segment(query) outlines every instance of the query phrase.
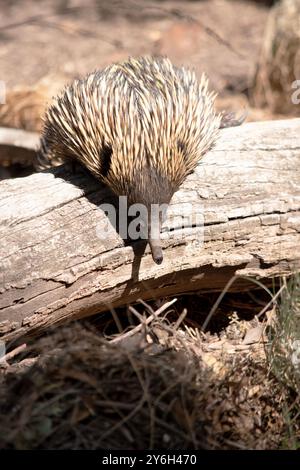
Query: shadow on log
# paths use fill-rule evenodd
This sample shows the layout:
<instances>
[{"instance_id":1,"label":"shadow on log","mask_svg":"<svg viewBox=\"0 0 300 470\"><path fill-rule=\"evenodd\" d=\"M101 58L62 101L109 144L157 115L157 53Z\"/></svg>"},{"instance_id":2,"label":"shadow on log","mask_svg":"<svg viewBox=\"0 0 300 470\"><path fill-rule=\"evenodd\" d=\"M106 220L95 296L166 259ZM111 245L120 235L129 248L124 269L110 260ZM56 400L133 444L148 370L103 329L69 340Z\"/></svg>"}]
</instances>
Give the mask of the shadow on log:
<instances>
[{"instance_id":1,"label":"shadow on log","mask_svg":"<svg viewBox=\"0 0 300 470\"><path fill-rule=\"evenodd\" d=\"M222 130L217 146L208 154L173 197L163 235L164 263L159 266L154 264L148 247L142 242L126 242L109 222L99 205L115 200L108 190L92 178L80 173L72 175L63 167L22 178L8 180L0 182L0 338L8 341L24 334L34 334L56 324L87 316L135 301L139 298L148 299L198 291L205 292L222 290L230 278L236 274L264 279L281 276L300 269L300 119L245 124L241 127ZM231 286L235 290L250 287L242 278Z\"/></svg>"}]
</instances>

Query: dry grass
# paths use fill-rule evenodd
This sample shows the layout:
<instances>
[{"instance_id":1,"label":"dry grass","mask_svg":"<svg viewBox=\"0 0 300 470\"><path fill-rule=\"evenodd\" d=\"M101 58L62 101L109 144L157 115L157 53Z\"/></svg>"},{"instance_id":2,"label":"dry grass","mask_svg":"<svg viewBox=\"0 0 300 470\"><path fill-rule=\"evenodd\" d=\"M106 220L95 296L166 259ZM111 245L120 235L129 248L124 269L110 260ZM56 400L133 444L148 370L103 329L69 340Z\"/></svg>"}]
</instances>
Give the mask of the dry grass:
<instances>
[{"instance_id":1,"label":"dry grass","mask_svg":"<svg viewBox=\"0 0 300 470\"><path fill-rule=\"evenodd\" d=\"M300 449L300 338L300 275L298 274L289 280L289 282L283 281L280 305L275 314L270 317L269 336L269 341L267 349L267 356L271 372L276 376L283 389L287 389L291 390L289 399L283 406L283 413L288 429L287 436L284 443L290 448Z\"/></svg>"},{"instance_id":2,"label":"dry grass","mask_svg":"<svg viewBox=\"0 0 300 470\"><path fill-rule=\"evenodd\" d=\"M175 319L169 303L159 308L162 318L146 304L142 304L143 316L135 309L131 309L141 324L130 336L120 333L112 340L104 339L90 323L74 323L42 338L19 353L19 360L3 368L0 377L2 384L0 400L0 447L18 449L93 449L100 448L121 449L260 449L297 448L299 433L295 390L278 378L278 327L269 319L262 322L256 318L246 321L232 314L225 327L218 334L204 333L197 327L191 327L185 310ZM296 305L289 295L283 308L289 310ZM264 331L267 326L272 333L271 345ZM270 363L266 357L266 349Z\"/></svg>"}]
</instances>

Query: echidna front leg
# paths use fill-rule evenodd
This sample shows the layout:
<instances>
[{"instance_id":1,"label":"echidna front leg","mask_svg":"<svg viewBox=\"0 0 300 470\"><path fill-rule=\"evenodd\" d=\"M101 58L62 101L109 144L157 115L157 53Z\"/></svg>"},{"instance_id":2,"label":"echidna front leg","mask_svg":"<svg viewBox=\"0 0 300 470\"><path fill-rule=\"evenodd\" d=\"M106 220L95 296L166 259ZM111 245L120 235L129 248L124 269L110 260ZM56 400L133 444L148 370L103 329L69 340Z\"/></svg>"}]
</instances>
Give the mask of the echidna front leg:
<instances>
[{"instance_id":1,"label":"echidna front leg","mask_svg":"<svg viewBox=\"0 0 300 470\"><path fill-rule=\"evenodd\" d=\"M34 164L34 166L37 171L41 171L55 166L59 166L63 164L64 160L56 155L57 154L53 151L51 143L48 140L46 136L42 136L40 140L40 146L37 152L36 158Z\"/></svg>"},{"instance_id":2,"label":"echidna front leg","mask_svg":"<svg viewBox=\"0 0 300 470\"><path fill-rule=\"evenodd\" d=\"M248 114L248 111L245 111L241 116L237 118L235 113L233 112L225 112L225 111L221 113L221 120L219 128L221 129L225 128L232 127L240 126L245 120Z\"/></svg>"}]
</instances>

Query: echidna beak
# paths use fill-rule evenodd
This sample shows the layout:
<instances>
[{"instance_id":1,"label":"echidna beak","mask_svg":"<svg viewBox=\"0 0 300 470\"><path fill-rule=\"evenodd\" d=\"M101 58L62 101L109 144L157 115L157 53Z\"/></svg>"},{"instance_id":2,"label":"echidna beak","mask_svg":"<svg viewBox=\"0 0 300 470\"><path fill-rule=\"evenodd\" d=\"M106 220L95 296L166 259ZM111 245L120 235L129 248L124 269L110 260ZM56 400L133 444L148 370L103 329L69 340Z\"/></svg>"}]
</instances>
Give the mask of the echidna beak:
<instances>
[{"instance_id":1,"label":"echidna beak","mask_svg":"<svg viewBox=\"0 0 300 470\"><path fill-rule=\"evenodd\" d=\"M163 256L162 255L158 257L154 257L153 255L153 259L155 263L159 265L162 264L163 260Z\"/></svg>"},{"instance_id":2,"label":"echidna beak","mask_svg":"<svg viewBox=\"0 0 300 470\"><path fill-rule=\"evenodd\" d=\"M163 255L160 240L156 240L150 239L149 242L152 254L152 257L155 263L159 265L161 264L163 260Z\"/></svg>"}]
</instances>

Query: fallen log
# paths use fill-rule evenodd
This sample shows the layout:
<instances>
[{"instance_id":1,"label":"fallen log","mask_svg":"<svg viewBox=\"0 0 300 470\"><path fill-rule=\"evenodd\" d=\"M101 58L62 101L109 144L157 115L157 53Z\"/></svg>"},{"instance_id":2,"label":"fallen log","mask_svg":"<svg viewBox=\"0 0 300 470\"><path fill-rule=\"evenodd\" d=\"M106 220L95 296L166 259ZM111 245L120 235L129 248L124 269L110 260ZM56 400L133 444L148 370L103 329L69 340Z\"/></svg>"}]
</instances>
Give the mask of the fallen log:
<instances>
[{"instance_id":1,"label":"fallen log","mask_svg":"<svg viewBox=\"0 0 300 470\"><path fill-rule=\"evenodd\" d=\"M81 173L71 174L63 167L22 178L0 182L0 334L3 340L12 340L23 334L34 334L56 324L87 316L141 299L159 298L181 293L220 291L234 274L266 279L289 274L300 268L300 118L292 120L249 123L237 128L222 130L217 146L207 155L174 196L163 236L164 262L159 266L154 264L148 246L143 242L125 242L98 205L115 201L108 190L92 178ZM232 285L232 289L241 289L250 285L239 279ZM188 221L182 228L182 214Z\"/></svg>"}]
</instances>

